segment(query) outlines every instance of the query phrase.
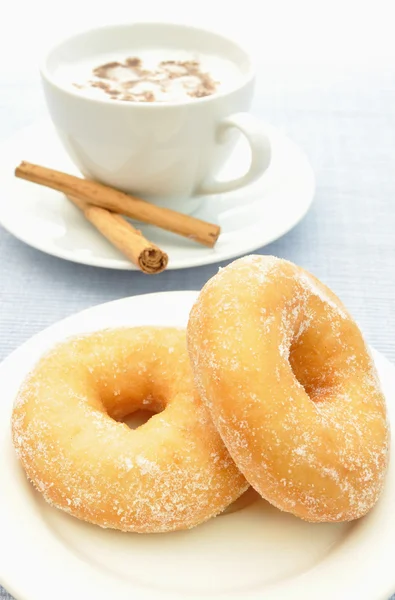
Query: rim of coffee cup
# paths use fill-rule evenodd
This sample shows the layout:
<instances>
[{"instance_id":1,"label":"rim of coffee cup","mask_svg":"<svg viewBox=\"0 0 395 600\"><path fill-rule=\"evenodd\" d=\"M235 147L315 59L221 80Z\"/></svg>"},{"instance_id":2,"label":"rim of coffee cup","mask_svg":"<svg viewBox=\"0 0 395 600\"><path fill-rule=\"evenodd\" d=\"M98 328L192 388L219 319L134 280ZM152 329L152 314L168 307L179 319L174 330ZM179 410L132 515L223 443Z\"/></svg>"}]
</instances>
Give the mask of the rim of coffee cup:
<instances>
[{"instance_id":1,"label":"rim of coffee cup","mask_svg":"<svg viewBox=\"0 0 395 600\"><path fill-rule=\"evenodd\" d=\"M63 38L49 49L41 60L39 69L42 79L65 94L81 100L101 104L108 104L127 107L133 106L142 109L165 108L187 105L194 105L209 102L215 99L228 96L246 85L256 78L255 68L250 53L237 41L214 30L180 23L170 23L158 21L138 21L134 22L105 25L83 30ZM124 101L115 99L93 97L84 95L59 83L56 78L48 67L48 63L55 52L65 45L81 39L88 34L104 32L111 30L127 29L131 27L168 27L181 30L182 29L201 33L218 38L223 42L233 45L244 57L248 66L245 73L242 73L242 80L233 87L224 91L219 91L204 97L191 100L164 102L157 101L149 102Z\"/></svg>"}]
</instances>

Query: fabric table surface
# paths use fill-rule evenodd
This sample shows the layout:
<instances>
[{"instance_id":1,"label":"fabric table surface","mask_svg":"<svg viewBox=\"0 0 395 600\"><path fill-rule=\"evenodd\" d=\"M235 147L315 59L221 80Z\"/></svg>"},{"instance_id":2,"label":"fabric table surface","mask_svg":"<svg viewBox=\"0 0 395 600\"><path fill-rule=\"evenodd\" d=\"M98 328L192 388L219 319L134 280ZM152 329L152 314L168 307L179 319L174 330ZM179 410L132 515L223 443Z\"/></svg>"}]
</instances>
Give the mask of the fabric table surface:
<instances>
[{"instance_id":1,"label":"fabric table surface","mask_svg":"<svg viewBox=\"0 0 395 600\"><path fill-rule=\"evenodd\" d=\"M283 238L257 251L289 259L308 269L325 282L344 302L359 323L369 343L391 360L395 361L395 179L394 168L395 146L395 80L392 69L317 69L267 72L264 83L258 83L252 113L281 128L307 152L316 174L317 186L314 204L302 222ZM0 228L0 359L4 358L31 336L60 319L93 305L132 295L171 290L198 290L218 269L218 265L168 272L152 277L135 272L126 272L90 267L63 261L28 247ZM2 81L0 85L0 141L46 114L38 82ZM0 599L11 599L7 592L0 588Z\"/></svg>"}]
</instances>

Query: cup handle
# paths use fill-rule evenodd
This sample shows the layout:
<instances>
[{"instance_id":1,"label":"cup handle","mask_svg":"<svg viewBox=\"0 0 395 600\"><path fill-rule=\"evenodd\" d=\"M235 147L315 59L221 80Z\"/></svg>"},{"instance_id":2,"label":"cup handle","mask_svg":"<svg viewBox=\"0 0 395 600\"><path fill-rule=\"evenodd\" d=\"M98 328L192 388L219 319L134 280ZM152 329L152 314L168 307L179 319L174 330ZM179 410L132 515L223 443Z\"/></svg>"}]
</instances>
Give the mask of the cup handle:
<instances>
[{"instance_id":1,"label":"cup handle","mask_svg":"<svg viewBox=\"0 0 395 600\"><path fill-rule=\"evenodd\" d=\"M226 140L226 132L231 128L236 128L246 137L250 145L251 151L251 163L248 171L243 175L237 178L226 181L219 181L215 179L208 180L201 185L196 192L198 194L213 194L231 191L251 183L264 173L270 164L271 156L271 148L270 141L267 135L264 131L260 121L248 113L237 113L225 119L220 123L217 131L217 141L220 143Z\"/></svg>"}]
</instances>

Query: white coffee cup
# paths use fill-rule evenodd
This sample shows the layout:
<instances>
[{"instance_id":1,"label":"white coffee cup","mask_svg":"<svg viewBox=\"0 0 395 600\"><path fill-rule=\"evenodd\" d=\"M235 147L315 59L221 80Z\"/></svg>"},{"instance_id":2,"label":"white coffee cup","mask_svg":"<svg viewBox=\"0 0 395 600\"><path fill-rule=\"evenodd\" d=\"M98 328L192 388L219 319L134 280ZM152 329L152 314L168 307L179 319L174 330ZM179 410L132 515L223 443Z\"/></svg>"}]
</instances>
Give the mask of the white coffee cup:
<instances>
[{"instance_id":1,"label":"white coffee cup","mask_svg":"<svg viewBox=\"0 0 395 600\"><path fill-rule=\"evenodd\" d=\"M71 37L57 45L48 53L41 68L44 90L50 114L61 140L73 161L85 176L160 204L188 213L196 208L196 200L203 195L225 192L245 186L260 176L268 167L270 160L270 142L257 119L248 113L252 100L255 76L250 57L238 44L215 33L192 27L162 23L136 23L94 29ZM133 56L153 47L159 49L200 53L226 58L236 66L238 75L233 84L225 90L205 97L179 102L124 102L107 98L90 97L72 86L73 81L65 82L59 75L66 68L70 74L83 61L99 59L104 55ZM237 140L234 130L242 133L247 139L251 148L251 161L249 169L243 176L227 181L218 181L216 175L231 153Z\"/></svg>"}]
</instances>

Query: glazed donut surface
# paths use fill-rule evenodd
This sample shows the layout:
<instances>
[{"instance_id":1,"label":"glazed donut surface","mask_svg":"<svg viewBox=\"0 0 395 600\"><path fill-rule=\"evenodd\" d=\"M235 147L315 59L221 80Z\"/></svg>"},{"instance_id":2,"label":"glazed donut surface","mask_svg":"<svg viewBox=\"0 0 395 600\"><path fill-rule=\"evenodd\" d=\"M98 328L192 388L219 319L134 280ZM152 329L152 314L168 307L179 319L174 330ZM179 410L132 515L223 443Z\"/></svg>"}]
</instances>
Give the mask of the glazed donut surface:
<instances>
[{"instance_id":1,"label":"glazed donut surface","mask_svg":"<svg viewBox=\"0 0 395 600\"><path fill-rule=\"evenodd\" d=\"M185 330L143 327L108 330L68 340L43 357L24 383L17 398L12 418L13 442L27 475L48 502L83 520L105 527L138 532L161 532L190 528L221 512L247 489L248 485L234 464L212 422L208 411L194 390L186 345ZM157 413L134 431L119 420L141 408Z\"/></svg>"},{"instance_id":2,"label":"glazed donut surface","mask_svg":"<svg viewBox=\"0 0 395 600\"><path fill-rule=\"evenodd\" d=\"M346 521L361 517L374 505L382 489L387 465L389 441L385 402L371 357L359 329L338 298L312 275L292 263L269 256L250 256L234 262L222 270L205 285L191 313L188 328L188 346L197 386L233 459L250 484L266 499L279 508L309 521Z\"/></svg>"}]
</instances>

